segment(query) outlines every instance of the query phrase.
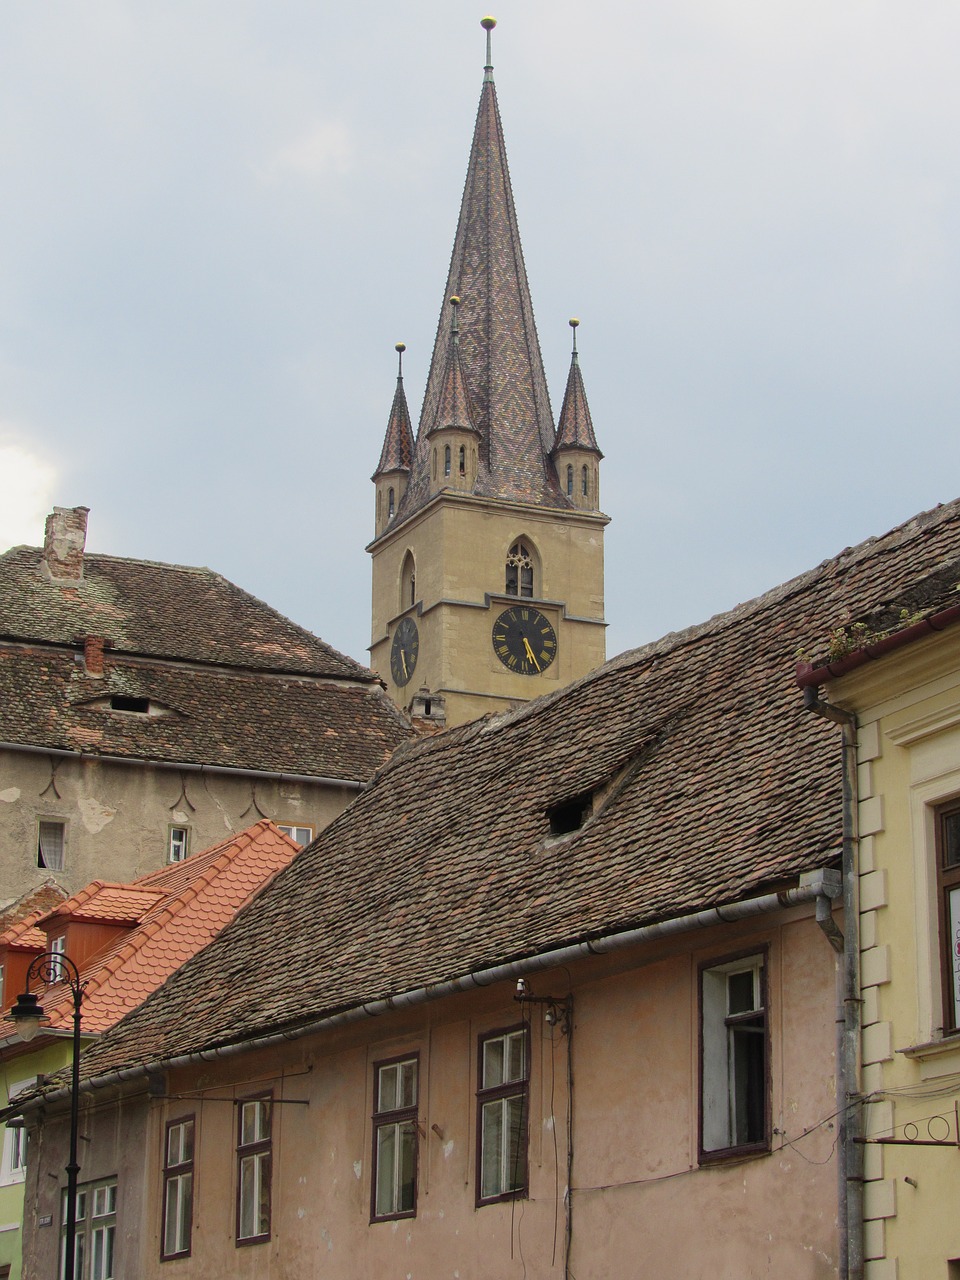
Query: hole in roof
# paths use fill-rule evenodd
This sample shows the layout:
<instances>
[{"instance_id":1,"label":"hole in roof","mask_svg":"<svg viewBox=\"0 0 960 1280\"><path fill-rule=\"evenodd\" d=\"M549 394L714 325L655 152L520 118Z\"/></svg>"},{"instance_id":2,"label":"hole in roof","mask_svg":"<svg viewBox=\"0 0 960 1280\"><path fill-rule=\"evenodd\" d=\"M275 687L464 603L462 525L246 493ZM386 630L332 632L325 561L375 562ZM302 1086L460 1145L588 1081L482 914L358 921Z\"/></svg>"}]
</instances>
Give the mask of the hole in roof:
<instances>
[{"instance_id":1,"label":"hole in roof","mask_svg":"<svg viewBox=\"0 0 960 1280\"><path fill-rule=\"evenodd\" d=\"M110 708L116 711L131 712L145 714L149 713L150 706L148 698L136 697L118 694L113 694L110 699Z\"/></svg>"},{"instance_id":2,"label":"hole in roof","mask_svg":"<svg viewBox=\"0 0 960 1280\"><path fill-rule=\"evenodd\" d=\"M554 806L547 811L551 835L564 835L580 829L592 812L591 795L586 795L562 802Z\"/></svg>"}]
</instances>

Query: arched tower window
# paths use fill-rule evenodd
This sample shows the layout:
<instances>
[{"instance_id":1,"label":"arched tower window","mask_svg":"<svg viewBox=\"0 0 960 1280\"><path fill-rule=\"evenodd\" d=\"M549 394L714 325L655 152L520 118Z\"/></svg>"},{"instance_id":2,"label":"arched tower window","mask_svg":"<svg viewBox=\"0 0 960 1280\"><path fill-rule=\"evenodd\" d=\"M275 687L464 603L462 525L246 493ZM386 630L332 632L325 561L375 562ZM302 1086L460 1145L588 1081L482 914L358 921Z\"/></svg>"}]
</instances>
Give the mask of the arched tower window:
<instances>
[{"instance_id":1,"label":"arched tower window","mask_svg":"<svg viewBox=\"0 0 960 1280\"><path fill-rule=\"evenodd\" d=\"M532 555L527 545L522 541L518 541L511 547L506 561L505 574L505 594L531 598L534 594L534 567Z\"/></svg>"},{"instance_id":2,"label":"arched tower window","mask_svg":"<svg viewBox=\"0 0 960 1280\"><path fill-rule=\"evenodd\" d=\"M466 470L466 453L465 446L461 445L459 449L459 474L464 477Z\"/></svg>"},{"instance_id":3,"label":"arched tower window","mask_svg":"<svg viewBox=\"0 0 960 1280\"><path fill-rule=\"evenodd\" d=\"M449 477L451 473L451 448L448 444L444 449L444 476Z\"/></svg>"},{"instance_id":4,"label":"arched tower window","mask_svg":"<svg viewBox=\"0 0 960 1280\"><path fill-rule=\"evenodd\" d=\"M395 513L395 491L393 487L388 488L388 509L387 518L392 519Z\"/></svg>"},{"instance_id":5,"label":"arched tower window","mask_svg":"<svg viewBox=\"0 0 960 1280\"><path fill-rule=\"evenodd\" d=\"M582 468L582 495L586 498L588 495L589 490L588 479L588 468L585 464Z\"/></svg>"},{"instance_id":6,"label":"arched tower window","mask_svg":"<svg viewBox=\"0 0 960 1280\"><path fill-rule=\"evenodd\" d=\"M573 494L574 479L573 466L568 464L566 471L566 492L568 496L572 496Z\"/></svg>"},{"instance_id":7,"label":"arched tower window","mask_svg":"<svg viewBox=\"0 0 960 1280\"><path fill-rule=\"evenodd\" d=\"M403 561L401 572L400 607L402 612L416 603L416 569L415 562L412 552L407 551Z\"/></svg>"}]
</instances>

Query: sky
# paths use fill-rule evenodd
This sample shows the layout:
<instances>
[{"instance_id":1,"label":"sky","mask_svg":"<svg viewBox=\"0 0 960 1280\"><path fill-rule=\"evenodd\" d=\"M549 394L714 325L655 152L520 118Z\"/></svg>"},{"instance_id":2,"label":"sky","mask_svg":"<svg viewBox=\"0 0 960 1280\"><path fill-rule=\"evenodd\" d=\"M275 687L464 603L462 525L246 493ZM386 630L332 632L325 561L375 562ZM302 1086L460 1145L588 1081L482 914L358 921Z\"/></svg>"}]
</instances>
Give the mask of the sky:
<instances>
[{"instance_id":1,"label":"sky","mask_svg":"<svg viewBox=\"0 0 960 1280\"><path fill-rule=\"evenodd\" d=\"M51 506L90 506L88 550L211 567L361 661L370 641L370 566L375 468L395 384L395 342L405 341L405 388L416 421L441 304L485 60L482 8L456 0L338 5L306 0L43 0L4 0L0 21L0 546L39 542ZM706 618L960 493L960 76L960 6L892 0L496 0L493 60L520 229L555 415L569 366L570 316L577 316L581 365L603 462L608 656Z\"/></svg>"}]
</instances>

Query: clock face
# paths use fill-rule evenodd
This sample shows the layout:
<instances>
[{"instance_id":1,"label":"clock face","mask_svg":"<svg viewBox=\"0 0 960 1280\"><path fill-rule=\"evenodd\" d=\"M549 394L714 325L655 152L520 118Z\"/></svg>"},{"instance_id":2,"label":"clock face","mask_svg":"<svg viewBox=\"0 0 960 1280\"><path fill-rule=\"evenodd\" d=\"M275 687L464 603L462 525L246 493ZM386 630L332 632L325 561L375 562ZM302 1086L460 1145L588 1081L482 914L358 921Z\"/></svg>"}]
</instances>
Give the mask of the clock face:
<instances>
[{"instance_id":1,"label":"clock face","mask_svg":"<svg viewBox=\"0 0 960 1280\"><path fill-rule=\"evenodd\" d=\"M538 610L526 605L516 605L507 609L500 614L493 626L492 641L495 654L509 670L519 674L534 676L541 674L553 661L556 656L558 645L556 633L549 620Z\"/></svg>"},{"instance_id":2,"label":"clock face","mask_svg":"<svg viewBox=\"0 0 960 1280\"><path fill-rule=\"evenodd\" d=\"M402 687L411 679L416 666L419 649L419 635L417 626L412 617L404 617L399 624L393 638L390 661L391 673L395 684Z\"/></svg>"}]
</instances>

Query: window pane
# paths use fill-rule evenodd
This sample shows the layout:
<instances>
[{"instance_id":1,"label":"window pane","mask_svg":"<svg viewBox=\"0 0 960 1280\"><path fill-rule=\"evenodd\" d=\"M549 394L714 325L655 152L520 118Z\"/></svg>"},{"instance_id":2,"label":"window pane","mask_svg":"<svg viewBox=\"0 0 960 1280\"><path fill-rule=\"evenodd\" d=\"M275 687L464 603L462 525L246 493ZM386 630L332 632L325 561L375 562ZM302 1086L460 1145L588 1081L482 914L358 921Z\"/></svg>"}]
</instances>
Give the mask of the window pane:
<instances>
[{"instance_id":1,"label":"window pane","mask_svg":"<svg viewBox=\"0 0 960 1280\"><path fill-rule=\"evenodd\" d=\"M398 1098L398 1086L399 1064L380 1067L379 1080L379 1087L378 1110L382 1112L395 1110L399 1107Z\"/></svg>"},{"instance_id":2,"label":"window pane","mask_svg":"<svg viewBox=\"0 0 960 1280\"><path fill-rule=\"evenodd\" d=\"M504 1037L496 1037L485 1042L483 1054L483 1088L496 1087L504 1082Z\"/></svg>"},{"instance_id":3,"label":"window pane","mask_svg":"<svg viewBox=\"0 0 960 1280\"><path fill-rule=\"evenodd\" d=\"M400 1136L400 1165L398 1173L397 1212L411 1212L414 1207L417 1125L412 1121L408 1121L399 1126Z\"/></svg>"},{"instance_id":4,"label":"window pane","mask_svg":"<svg viewBox=\"0 0 960 1280\"><path fill-rule=\"evenodd\" d=\"M960 887L948 892L948 917L949 937L947 941L949 949L949 967L952 978L953 1019L955 1027L960 1027Z\"/></svg>"},{"instance_id":5,"label":"window pane","mask_svg":"<svg viewBox=\"0 0 960 1280\"><path fill-rule=\"evenodd\" d=\"M948 867L960 866L960 812L943 816L943 866Z\"/></svg>"},{"instance_id":6,"label":"window pane","mask_svg":"<svg viewBox=\"0 0 960 1280\"><path fill-rule=\"evenodd\" d=\"M376 1214L381 1217L396 1212L397 1147L398 1125L382 1125L378 1131L376 1205Z\"/></svg>"},{"instance_id":7,"label":"window pane","mask_svg":"<svg viewBox=\"0 0 960 1280\"><path fill-rule=\"evenodd\" d=\"M525 1037L523 1032L515 1032L506 1038L507 1042L506 1049L507 1065L505 1077L506 1081L519 1081L525 1077L524 1056Z\"/></svg>"},{"instance_id":8,"label":"window pane","mask_svg":"<svg viewBox=\"0 0 960 1280\"><path fill-rule=\"evenodd\" d=\"M515 1190L522 1187L524 1179L523 1158L521 1143L524 1097L520 1095L505 1100L507 1131L507 1141L505 1154L504 1181L504 1190Z\"/></svg>"},{"instance_id":9,"label":"window pane","mask_svg":"<svg viewBox=\"0 0 960 1280\"><path fill-rule=\"evenodd\" d=\"M53 870L62 870L64 865L64 824L59 822L40 821L39 828L38 866Z\"/></svg>"},{"instance_id":10,"label":"window pane","mask_svg":"<svg viewBox=\"0 0 960 1280\"><path fill-rule=\"evenodd\" d=\"M410 1107L416 1105L417 1099L417 1061L408 1061L400 1065L401 1075L401 1084L400 1107Z\"/></svg>"},{"instance_id":11,"label":"window pane","mask_svg":"<svg viewBox=\"0 0 960 1280\"><path fill-rule=\"evenodd\" d=\"M239 1234L241 1238L249 1238L257 1234L256 1225L256 1208L258 1196L257 1178L258 1174L258 1161L256 1155L240 1159L240 1227Z\"/></svg>"},{"instance_id":12,"label":"window pane","mask_svg":"<svg viewBox=\"0 0 960 1280\"><path fill-rule=\"evenodd\" d=\"M754 968L743 972L729 975L727 983L728 995L728 1014L735 1014L752 1011L756 1006L755 1001Z\"/></svg>"},{"instance_id":13,"label":"window pane","mask_svg":"<svg viewBox=\"0 0 960 1280\"><path fill-rule=\"evenodd\" d=\"M500 1100L483 1104L482 1112L481 1139L482 1145L481 1168L481 1198L487 1198L499 1195L502 1191L501 1178L503 1145L503 1106Z\"/></svg>"}]
</instances>

